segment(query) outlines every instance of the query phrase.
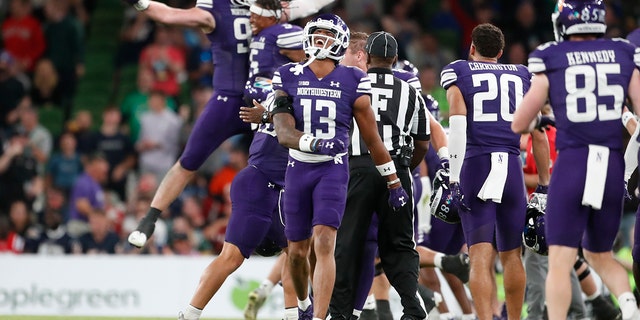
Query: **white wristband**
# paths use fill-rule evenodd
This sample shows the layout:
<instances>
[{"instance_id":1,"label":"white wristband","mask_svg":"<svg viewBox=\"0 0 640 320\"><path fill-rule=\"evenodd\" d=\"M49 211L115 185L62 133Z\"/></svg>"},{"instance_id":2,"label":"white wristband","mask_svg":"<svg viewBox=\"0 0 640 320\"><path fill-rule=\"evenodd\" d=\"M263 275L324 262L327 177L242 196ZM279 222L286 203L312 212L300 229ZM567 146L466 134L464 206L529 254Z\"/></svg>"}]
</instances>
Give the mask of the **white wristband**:
<instances>
[{"instance_id":1,"label":"white wristband","mask_svg":"<svg viewBox=\"0 0 640 320\"><path fill-rule=\"evenodd\" d=\"M376 166L377 169L382 176L387 176L396 173L396 169L393 161L390 161L390 162L380 165Z\"/></svg>"},{"instance_id":2,"label":"white wristband","mask_svg":"<svg viewBox=\"0 0 640 320\"><path fill-rule=\"evenodd\" d=\"M437 154L441 160L443 159L447 159L447 161L450 157L449 151L448 147L442 147L438 150Z\"/></svg>"},{"instance_id":3,"label":"white wristband","mask_svg":"<svg viewBox=\"0 0 640 320\"><path fill-rule=\"evenodd\" d=\"M627 111L623 113L621 119L624 126L626 127L628 122L634 117L633 113L629 111Z\"/></svg>"},{"instance_id":4,"label":"white wristband","mask_svg":"<svg viewBox=\"0 0 640 320\"><path fill-rule=\"evenodd\" d=\"M312 152L311 147L311 145L314 139L314 137L308 134L304 134L300 137L299 142L299 150L305 152Z\"/></svg>"},{"instance_id":5,"label":"white wristband","mask_svg":"<svg viewBox=\"0 0 640 320\"><path fill-rule=\"evenodd\" d=\"M138 11L142 11L146 10L149 6L150 4L150 0L138 0L138 2L132 6Z\"/></svg>"}]
</instances>

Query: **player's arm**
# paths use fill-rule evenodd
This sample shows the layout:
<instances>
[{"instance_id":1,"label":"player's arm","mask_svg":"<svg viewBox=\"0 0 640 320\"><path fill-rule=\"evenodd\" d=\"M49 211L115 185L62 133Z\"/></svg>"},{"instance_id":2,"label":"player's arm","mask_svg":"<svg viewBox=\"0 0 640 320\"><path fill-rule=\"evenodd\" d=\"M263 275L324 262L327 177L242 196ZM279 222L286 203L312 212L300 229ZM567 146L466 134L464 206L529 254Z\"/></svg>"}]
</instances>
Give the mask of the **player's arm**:
<instances>
[{"instance_id":1,"label":"player's arm","mask_svg":"<svg viewBox=\"0 0 640 320\"><path fill-rule=\"evenodd\" d=\"M293 115L293 107L291 98L282 90L276 90L275 94L274 109L272 113L272 119L279 143L285 147L300 150L300 140L305 134L295 128L295 119ZM254 99L254 105L256 103Z\"/></svg>"},{"instance_id":2,"label":"player's arm","mask_svg":"<svg viewBox=\"0 0 640 320\"><path fill-rule=\"evenodd\" d=\"M449 161L450 156L448 146L448 138L446 132L442 126L435 118L430 112L429 114L430 127L431 133L430 138L430 142L432 146L436 151L441 161Z\"/></svg>"},{"instance_id":3,"label":"player's arm","mask_svg":"<svg viewBox=\"0 0 640 320\"><path fill-rule=\"evenodd\" d=\"M367 147L376 166L382 175L386 177L389 188L396 188L401 186L400 181L395 172L395 165L384 144L379 135L377 125L371 104L370 96L363 95L356 99L353 105L353 112L354 118L360 130L361 136ZM383 172L393 172L387 175Z\"/></svg>"},{"instance_id":4,"label":"player's arm","mask_svg":"<svg viewBox=\"0 0 640 320\"><path fill-rule=\"evenodd\" d=\"M533 130L531 133L532 137L532 151L538 174L538 179L537 184L543 186L548 186L550 181L550 148L548 138L546 132L537 130Z\"/></svg>"},{"instance_id":5,"label":"player's arm","mask_svg":"<svg viewBox=\"0 0 640 320\"><path fill-rule=\"evenodd\" d=\"M182 9L170 7L163 3L149 0L124 0L129 4L133 5L136 10L143 12L152 20L165 24L196 28L200 28L205 33L210 33L215 29L216 25L215 19L213 17L210 13L202 9L196 7L188 9Z\"/></svg>"},{"instance_id":6,"label":"player's arm","mask_svg":"<svg viewBox=\"0 0 640 320\"><path fill-rule=\"evenodd\" d=\"M450 107L450 115L449 122L450 126L449 141L450 163L450 183L460 182L460 174L464 159L465 158L467 137L466 135L467 123L467 108L462 94L457 85L451 85L446 92L446 97Z\"/></svg>"},{"instance_id":7,"label":"player's arm","mask_svg":"<svg viewBox=\"0 0 640 320\"><path fill-rule=\"evenodd\" d=\"M312 1L306 0L292 0L288 1L281 1L283 6L283 14L281 20L283 22L287 21L291 21L311 15L317 12L325 6L333 2L335 0L316 0Z\"/></svg>"},{"instance_id":8,"label":"player's arm","mask_svg":"<svg viewBox=\"0 0 640 320\"><path fill-rule=\"evenodd\" d=\"M514 132L519 133L525 133L533 131L538 126L540 119L538 116L541 110L547 101L549 89L549 82L547 76L542 73L538 73L532 78L530 90L525 95L520 105L516 109L511 127Z\"/></svg>"},{"instance_id":9,"label":"player's arm","mask_svg":"<svg viewBox=\"0 0 640 320\"><path fill-rule=\"evenodd\" d=\"M430 130L430 112L427 111L424 100L416 89L416 97L417 95L414 114L412 119L411 134L413 142L413 153L410 164L410 169L413 170L423 161L428 150L431 131Z\"/></svg>"}]
</instances>

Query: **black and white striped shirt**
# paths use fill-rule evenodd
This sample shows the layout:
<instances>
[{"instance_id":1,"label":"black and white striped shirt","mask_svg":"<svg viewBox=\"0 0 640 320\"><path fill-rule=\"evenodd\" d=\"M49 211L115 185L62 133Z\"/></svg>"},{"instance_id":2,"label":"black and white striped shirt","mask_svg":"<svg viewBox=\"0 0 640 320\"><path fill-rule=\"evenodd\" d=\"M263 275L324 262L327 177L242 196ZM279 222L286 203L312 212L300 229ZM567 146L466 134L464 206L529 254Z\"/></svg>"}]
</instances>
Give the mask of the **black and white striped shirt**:
<instances>
[{"instance_id":1,"label":"black and white striped shirt","mask_svg":"<svg viewBox=\"0 0 640 320\"><path fill-rule=\"evenodd\" d=\"M399 155L401 146L412 145L413 139L425 141L430 139L429 119L423 98L416 90L406 82L394 77L391 69L377 68L370 68L368 72L372 88L372 106L377 121L379 133L386 148L392 156ZM353 121L350 133L351 143L349 149L349 156L355 156L370 154L360 134L357 124Z\"/></svg>"}]
</instances>

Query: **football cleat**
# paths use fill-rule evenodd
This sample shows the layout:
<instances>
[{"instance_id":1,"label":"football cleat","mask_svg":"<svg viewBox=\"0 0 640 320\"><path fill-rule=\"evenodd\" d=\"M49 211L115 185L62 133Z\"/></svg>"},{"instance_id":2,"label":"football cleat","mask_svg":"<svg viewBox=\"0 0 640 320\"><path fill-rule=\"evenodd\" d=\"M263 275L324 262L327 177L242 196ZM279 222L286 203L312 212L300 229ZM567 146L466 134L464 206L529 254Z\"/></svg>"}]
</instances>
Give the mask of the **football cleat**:
<instances>
[{"instance_id":1,"label":"football cleat","mask_svg":"<svg viewBox=\"0 0 640 320\"><path fill-rule=\"evenodd\" d=\"M249 295L247 304L245 308L244 313L245 320L257 320L257 314L259 310L262 306L266 300L267 296L260 287L252 291Z\"/></svg>"}]
</instances>

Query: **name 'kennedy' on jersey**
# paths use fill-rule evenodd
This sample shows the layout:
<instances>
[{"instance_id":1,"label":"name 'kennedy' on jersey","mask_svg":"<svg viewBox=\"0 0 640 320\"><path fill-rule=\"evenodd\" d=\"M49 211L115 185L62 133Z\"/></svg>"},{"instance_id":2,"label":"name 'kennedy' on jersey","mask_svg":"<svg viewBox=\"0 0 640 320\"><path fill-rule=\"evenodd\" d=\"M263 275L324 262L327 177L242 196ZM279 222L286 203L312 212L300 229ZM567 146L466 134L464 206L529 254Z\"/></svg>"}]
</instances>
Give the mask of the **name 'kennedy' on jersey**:
<instances>
[{"instance_id":1,"label":"name 'kennedy' on jersey","mask_svg":"<svg viewBox=\"0 0 640 320\"><path fill-rule=\"evenodd\" d=\"M569 65L583 64L594 63L612 63L616 62L615 54L615 50L599 50L595 51L581 51L567 52L566 54L567 60Z\"/></svg>"},{"instance_id":2,"label":"name 'kennedy' on jersey","mask_svg":"<svg viewBox=\"0 0 640 320\"><path fill-rule=\"evenodd\" d=\"M341 93L343 93L339 90L319 88L297 88L297 95L300 96L314 96L334 98L340 99L341 97Z\"/></svg>"}]
</instances>

